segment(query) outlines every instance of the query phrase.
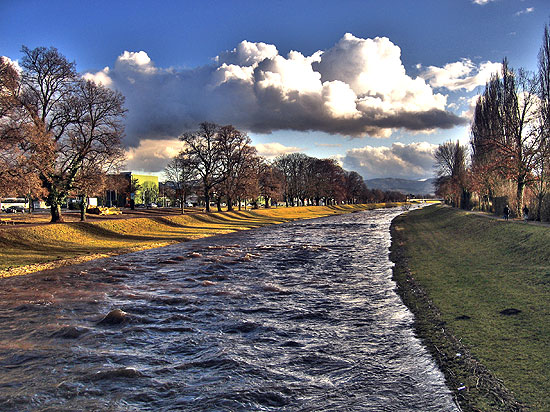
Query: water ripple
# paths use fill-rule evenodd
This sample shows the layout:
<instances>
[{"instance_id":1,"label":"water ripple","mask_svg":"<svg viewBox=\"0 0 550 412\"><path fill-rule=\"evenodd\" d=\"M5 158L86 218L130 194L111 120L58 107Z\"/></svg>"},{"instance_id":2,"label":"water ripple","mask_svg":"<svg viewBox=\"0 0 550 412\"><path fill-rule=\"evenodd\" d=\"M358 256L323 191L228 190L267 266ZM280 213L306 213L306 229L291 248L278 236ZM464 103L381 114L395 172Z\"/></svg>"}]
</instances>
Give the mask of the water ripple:
<instances>
[{"instance_id":1,"label":"water ripple","mask_svg":"<svg viewBox=\"0 0 550 412\"><path fill-rule=\"evenodd\" d=\"M440 372L412 331L413 317L396 295L388 255L390 221L399 211L385 209L317 219L226 235L22 277L1 280L0 305L0 411L71 411L75 410L130 411L457 411Z\"/></svg>"}]
</instances>

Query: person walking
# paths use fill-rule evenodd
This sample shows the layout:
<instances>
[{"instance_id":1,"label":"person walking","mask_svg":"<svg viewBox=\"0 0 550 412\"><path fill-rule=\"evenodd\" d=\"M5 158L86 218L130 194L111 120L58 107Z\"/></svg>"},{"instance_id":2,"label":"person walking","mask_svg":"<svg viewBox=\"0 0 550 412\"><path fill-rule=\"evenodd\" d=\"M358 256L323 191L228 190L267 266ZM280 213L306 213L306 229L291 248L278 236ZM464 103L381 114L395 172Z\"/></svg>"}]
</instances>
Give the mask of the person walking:
<instances>
[{"instance_id":1,"label":"person walking","mask_svg":"<svg viewBox=\"0 0 550 412\"><path fill-rule=\"evenodd\" d=\"M508 205L507 204L504 208L504 218L507 222L509 220L510 210Z\"/></svg>"}]
</instances>

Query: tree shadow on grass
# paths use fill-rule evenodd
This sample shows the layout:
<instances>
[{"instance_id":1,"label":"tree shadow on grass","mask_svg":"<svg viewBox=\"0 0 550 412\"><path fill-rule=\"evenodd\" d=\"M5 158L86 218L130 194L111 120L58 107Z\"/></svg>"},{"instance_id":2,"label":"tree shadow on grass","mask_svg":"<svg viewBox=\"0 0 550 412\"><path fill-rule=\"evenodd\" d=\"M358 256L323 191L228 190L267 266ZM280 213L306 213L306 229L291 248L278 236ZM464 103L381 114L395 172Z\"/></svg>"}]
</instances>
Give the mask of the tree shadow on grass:
<instances>
[{"instance_id":1,"label":"tree shadow on grass","mask_svg":"<svg viewBox=\"0 0 550 412\"><path fill-rule=\"evenodd\" d=\"M271 216L266 216L256 211L250 210L252 211L232 211L231 213L237 218L250 221L251 216L263 224L261 225L270 224L275 224L288 222L291 219L286 218Z\"/></svg>"},{"instance_id":2,"label":"tree shadow on grass","mask_svg":"<svg viewBox=\"0 0 550 412\"><path fill-rule=\"evenodd\" d=\"M155 222L171 227L178 228L187 228L188 226L176 222L168 218L164 217L151 217L150 219Z\"/></svg>"},{"instance_id":3,"label":"tree shadow on grass","mask_svg":"<svg viewBox=\"0 0 550 412\"><path fill-rule=\"evenodd\" d=\"M262 226L249 220L251 218L239 220L232 219L222 215L223 214L198 214L193 216L197 221L212 225L216 225L221 224L225 227L231 227L238 228L242 229L243 227L248 228L252 228Z\"/></svg>"}]
</instances>

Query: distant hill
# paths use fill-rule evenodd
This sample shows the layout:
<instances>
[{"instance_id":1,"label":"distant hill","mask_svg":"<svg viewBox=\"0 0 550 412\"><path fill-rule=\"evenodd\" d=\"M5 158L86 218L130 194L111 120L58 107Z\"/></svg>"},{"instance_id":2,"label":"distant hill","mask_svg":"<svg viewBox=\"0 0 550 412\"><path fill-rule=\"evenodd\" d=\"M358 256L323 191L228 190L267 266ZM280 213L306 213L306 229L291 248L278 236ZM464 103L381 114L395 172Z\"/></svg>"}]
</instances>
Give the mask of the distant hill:
<instances>
[{"instance_id":1,"label":"distant hill","mask_svg":"<svg viewBox=\"0 0 550 412\"><path fill-rule=\"evenodd\" d=\"M435 190L433 184L436 179L429 179L425 181L421 181L393 178L379 178L375 179L364 180L369 189L379 189L385 191L397 191L406 194L422 195L429 194L434 194Z\"/></svg>"}]
</instances>

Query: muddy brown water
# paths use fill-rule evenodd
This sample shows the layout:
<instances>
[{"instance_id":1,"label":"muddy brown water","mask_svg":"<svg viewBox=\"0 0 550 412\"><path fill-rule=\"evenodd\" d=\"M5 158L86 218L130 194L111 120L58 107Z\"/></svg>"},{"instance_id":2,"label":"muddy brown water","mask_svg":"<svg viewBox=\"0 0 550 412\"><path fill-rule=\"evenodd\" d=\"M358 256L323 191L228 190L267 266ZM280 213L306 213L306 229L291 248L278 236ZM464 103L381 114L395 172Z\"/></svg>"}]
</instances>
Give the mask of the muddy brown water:
<instances>
[{"instance_id":1,"label":"muddy brown water","mask_svg":"<svg viewBox=\"0 0 550 412\"><path fill-rule=\"evenodd\" d=\"M439 411L457 411L440 371L412 331L413 318L394 291L388 250L390 221L401 211L394 209L382 209L285 224L194 241L159 249L144 251L27 276L0 280L0 411Z\"/></svg>"}]
</instances>

